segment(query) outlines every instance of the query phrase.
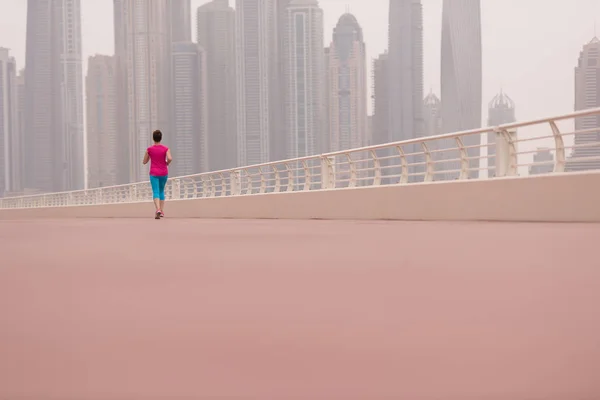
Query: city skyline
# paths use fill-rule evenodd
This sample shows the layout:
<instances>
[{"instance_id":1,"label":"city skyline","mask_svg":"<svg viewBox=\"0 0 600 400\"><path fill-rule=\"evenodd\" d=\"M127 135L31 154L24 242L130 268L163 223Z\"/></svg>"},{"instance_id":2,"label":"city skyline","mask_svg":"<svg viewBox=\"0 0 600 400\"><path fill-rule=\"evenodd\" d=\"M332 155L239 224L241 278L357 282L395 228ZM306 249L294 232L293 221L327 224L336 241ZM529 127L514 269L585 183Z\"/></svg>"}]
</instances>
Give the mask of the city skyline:
<instances>
[{"instance_id":1,"label":"city skyline","mask_svg":"<svg viewBox=\"0 0 600 400\"><path fill-rule=\"evenodd\" d=\"M129 132L130 136L125 146L118 146L120 150L127 146L126 164L129 168L128 173L120 181L125 182L144 179L143 168L139 166L135 155L146 145L148 132L144 125L160 127L167 132L172 132L175 139L175 112L173 106L176 95L173 88L174 84L172 72L173 62L171 55L173 43L178 42L192 43L187 38L194 40L191 35L192 11L186 4L193 4L188 0L174 2L160 0L152 3L152 7L158 7L149 12L130 9L127 19L136 12L149 18L144 23L153 39L148 39L146 48L139 43L140 36L132 29L141 29L131 24L132 19L126 20L118 16L125 6L129 7L132 3L125 0L114 0L114 19L115 45L118 68L117 75L123 79L118 85L123 94L118 96L119 101L128 107L118 107L120 111L126 110L118 119L121 127L125 127L124 121L127 120L128 127L120 130ZM296 7L314 4L320 9L316 0L273 1L267 0L257 2L243 2L245 10L238 6L243 12L236 11L236 31L244 33L244 39L235 41L246 52L242 58L237 51L235 66L236 71L237 89L243 89L246 94L246 87L251 88L259 97L251 95L243 98L239 92L235 95L238 108L236 122L248 122L246 116L250 114L238 110L258 105L260 112L252 115L258 115L260 125L251 133L245 127L243 131L238 124L236 138L238 152L238 166L248 164L247 159L249 147L244 143L258 133L258 156L259 162L275 160L285 158L280 152L284 141L290 143L294 141L293 128L289 123L283 130L283 119L289 117L289 113L282 113L284 104L291 104L290 87L285 86L284 75L290 76L292 66L282 52L286 44L283 38L286 31L282 25L282 10L276 7L289 3L287 10ZM65 132L55 144L63 153L65 161L62 165L51 168L54 188L57 182L62 181L61 185L68 188L79 187L77 181L82 182L84 168L71 167L83 163L84 155L83 99L82 60L81 35L76 34L81 30L79 0L29 0L34 4L46 3L55 5L57 13L50 15L48 23L53 27L63 26L64 31L54 27L56 33L49 36L52 48L62 48L63 53L58 64L51 59L57 55L52 50L49 64L50 71L63 70L64 83L57 83L52 79L45 83L53 96L64 91L65 95L51 104L56 107L62 112L46 111L54 120L49 126L53 124L60 131ZM477 51L481 46L481 27L479 2L475 0L466 1L473 7L471 12L464 12L467 8L462 8L462 14L449 12L447 6L442 15L443 26L441 41L441 53L442 67L440 78L442 85L441 96L442 111L446 102L473 110L466 113L446 113L453 116L454 122L448 117L443 119L445 126L444 130L455 131L460 129L447 128L454 123L464 124L464 119L481 120L484 113L477 110L477 96L480 102L483 95L483 79L482 56L473 57L459 52L468 48ZM319 152L329 148L326 143L331 141L332 118L326 119L325 105L324 94L326 85L321 84L319 89L314 90L315 100L310 116L319 121L312 130L319 133L311 135L318 138L309 140L301 152L308 154ZM421 10L420 1L416 0L390 1L389 28L389 56L392 61L404 58L397 55L403 44L395 40L393 32L395 28L393 22L402 19L394 17L397 13L393 7L405 3L412 12L399 12L402 17L409 15L415 20L416 32L421 32L404 41L419 45L419 36L423 34L423 23L419 24L420 14L414 12L414 6L419 4L418 11ZM413 106L413 127L397 129L392 126L396 116L402 116L403 112L388 112L389 125L387 134L409 132L413 137L423 135L423 101L412 101L418 106ZM321 70L327 53L328 69L331 61L331 50L324 49L328 39L323 34L314 42L319 44L308 46L314 48L321 47L321 51L312 56L316 63L313 69ZM448 98L452 88L463 85L463 90L454 93L469 93L464 88L470 88L470 97L475 100L470 107L467 101L452 101L444 102L444 97ZM411 97L423 99L423 72L419 73L418 68L410 67L413 76L405 80L418 89L419 94ZM257 57L265 68L259 67L258 86L249 79L246 72L250 71L250 75L257 73L248 62L254 60L254 54L267 53L265 57ZM460 40L458 33L471 29L473 26L475 34L467 34L465 37L472 41L473 46L466 42L459 44L447 44L446 37L453 37L453 41ZM406 96L406 90L392 90L392 96L388 96L388 107L394 110L402 111L402 107L391 105L400 92ZM416 64L423 66L423 49L414 53L414 48L410 58L415 60ZM464 72L470 68L455 66L462 59L468 59L474 69L469 73ZM458 21L459 30L449 36L447 26L452 26L452 20ZM139 81L132 85L132 81L147 78L153 81L145 88ZM388 84L403 81L392 73L388 78ZM255 26L249 26L246 22L253 21L256 15L262 22ZM126 89L132 87L142 90L143 97ZM456 83L462 80L461 76L468 76L473 83ZM144 107L154 116L144 121ZM468 18L460 22L463 14L475 18L470 26ZM148 55L150 63L143 61L135 69L136 59L146 59ZM75 12L61 12L59 7L71 7ZM33 87L34 79L25 80L26 86ZM302 79L314 85L315 80L307 76ZM362 136L369 135L365 124L365 128L360 129ZM299 153L296 145L295 151L290 151L289 147L285 155ZM252 40L252 28L255 28L257 41ZM324 81L324 74L318 73L313 75ZM259 43L255 49L250 49L251 45L245 43ZM479 127L483 121L472 123L472 127ZM443 62L448 53L452 62ZM184 5L176 10L172 8L175 4ZM72 19L60 22L63 15ZM139 129L131 129L132 120ZM67 34L67 29L74 29L74 34ZM146 9L150 3L138 6ZM28 96L38 101L44 98ZM254 11L251 4L259 4ZM15 71L21 67L17 61ZM31 73L32 68L28 68L25 73ZM454 79L454 85L446 83ZM30 119L25 118L26 123L31 124ZM40 188L45 191L56 189ZM154 112L151 107L155 107L158 111ZM464 117L471 112L470 118ZM34 187L28 183L24 186ZM325 30L321 22L321 30ZM128 102L123 100L129 96ZM401 122L407 118L399 118ZM367 69L372 65L368 62ZM268 123L264 124L265 116ZM207 62L211 56L206 56ZM135 56L136 48L139 53ZM256 97L261 101L255 102ZM38 14L35 18L42 18ZM32 92L25 89L25 93ZM311 141L315 142L307 147ZM288 76L287 83L291 82ZM246 28L251 30L246 33ZM451 48L450 53L446 49ZM459 53L453 53L458 49ZM399 68L391 68L392 71ZM25 132L31 131L25 128ZM27 143L23 147L28 148ZM122 173L124 168L119 169Z\"/></svg>"},{"instance_id":2,"label":"city skyline","mask_svg":"<svg viewBox=\"0 0 600 400\"><path fill-rule=\"evenodd\" d=\"M542 0L509 0L501 2L483 2L482 7L482 35L485 46L484 57L484 81L483 99L490 99L502 87L511 94L517 103L526 102L531 105L522 111L521 118L531 119L553 113L558 114L571 109L574 101L572 86L573 59L579 54L582 43L587 43L594 35L594 22L600 14L600 4L593 0L578 0L576 4L555 2L551 4ZM389 0L372 0L368 2L361 0L321 0L320 4L324 11L325 27L325 37L329 38L340 16L348 9L361 20L367 45L368 69L371 74L371 61L386 49L388 33L387 24ZM112 4L90 0L82 0L84 65L89 56L96 54L114 54L114 49ZM440 92L439 76L442 0L429 0L424 6L425 91L432 89L438 96ZM0 35L3 39L2 47L10 48L20 70L24 66L26 17L26 1L0 0L4 12L0 16ZM536 29L531 30L531 22L525 13L514 13L515 7L544 8L545 18L536 21ZM570 27L568 34L554 28L569 20L582 22ZM208 0L191 0L193 12ZM542 50L547 42L553 43L553 52L546 52ZM554 87L551 92L544 83L553 78ZM506 25L504 17L510 17L510 30ZM486 119L487 104L482 104L483 114ZM197 23L193 20L192 27L195 33ZM523 83L527 83L532 90L526 90Z\"/></svg>"}]
</instances>

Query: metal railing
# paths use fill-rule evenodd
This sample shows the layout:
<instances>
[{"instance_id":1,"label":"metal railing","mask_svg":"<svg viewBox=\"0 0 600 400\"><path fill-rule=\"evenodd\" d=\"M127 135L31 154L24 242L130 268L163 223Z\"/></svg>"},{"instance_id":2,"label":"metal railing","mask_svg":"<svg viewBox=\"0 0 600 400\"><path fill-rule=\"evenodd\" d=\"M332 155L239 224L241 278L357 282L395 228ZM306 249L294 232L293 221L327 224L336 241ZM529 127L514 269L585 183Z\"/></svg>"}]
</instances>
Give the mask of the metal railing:
<instances>
[{"instance_id":1,"label":"metal railing","mask_svg":"<svg viewBox=\"0 0 600 400\"><path fill-rule=\"evenodd\" d=\"M174 200L264 194L273 193L405 184L473 179L488 179L526 174L528 168L534 166L545 173L559 173L580 169L600 169L600 108L553 117L478 129L373 146L219 171L170 178L166 188L167 199ZM24 196L0 199L0 209L97 205L107 204L152 201L152 193L149 181L130 184L75 191ZM532 160L537 147L543 147L553 155L549 160L538 162ZM585 127L576 130L575 125Z\"/></svg>"}]
</instances>

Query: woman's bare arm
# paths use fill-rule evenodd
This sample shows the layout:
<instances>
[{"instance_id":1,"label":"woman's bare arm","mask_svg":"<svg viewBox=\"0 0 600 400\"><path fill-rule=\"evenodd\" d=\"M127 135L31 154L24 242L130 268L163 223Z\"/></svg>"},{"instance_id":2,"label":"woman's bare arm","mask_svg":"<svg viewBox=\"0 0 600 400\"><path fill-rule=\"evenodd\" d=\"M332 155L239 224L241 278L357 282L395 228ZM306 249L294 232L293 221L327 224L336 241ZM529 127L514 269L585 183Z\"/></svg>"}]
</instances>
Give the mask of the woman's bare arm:
<instances>
[{"instance_id":1,"label":"woman's bare arm","mask_svg":"<svg viewBox=\"0 0 600 400\"><path fill-rule=\"evenodd\" d=\"M172 161L173 160L172 157L170 150L171 149L167 150L166 159L167 157L167 165L171 165L170 164Z\"/></svg>"},{"instance_id":2,"label":"woman's bare arm","mask_svg":"<svg viewBox=\"0 0 600 400\"><path fill-rule=\"evenodd\" d=\"M146 165L149 161L149 155L147 151L146 150L143 160L143 164Z\"/></svg>"}]
</instances>

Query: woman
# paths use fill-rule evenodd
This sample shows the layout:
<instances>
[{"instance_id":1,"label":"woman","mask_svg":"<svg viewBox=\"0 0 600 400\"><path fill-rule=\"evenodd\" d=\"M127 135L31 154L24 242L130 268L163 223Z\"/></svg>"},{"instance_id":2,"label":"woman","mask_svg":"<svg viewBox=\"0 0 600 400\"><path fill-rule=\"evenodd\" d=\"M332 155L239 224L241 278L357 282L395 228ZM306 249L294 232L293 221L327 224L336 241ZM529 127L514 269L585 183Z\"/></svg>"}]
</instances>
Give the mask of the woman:
<instances>
[{"instance_id":1,"label":"woman","mask_svg":"<svg viewBox=\"0 0 600 400\"><path fill-rule=\"evenodd\" d=\"M148 148L144 156L143 163L145 166L151 160L150 173L150 181L153 193L153 200L156 208L155 219L159 219L164 216L164 212L165 194L164 190L168 177L168 166L172 161L172 157L169 148L161 144L162 136L162 132L156 129L153 133L153 138L154 144Z\"/></svg>"}]
</instances>

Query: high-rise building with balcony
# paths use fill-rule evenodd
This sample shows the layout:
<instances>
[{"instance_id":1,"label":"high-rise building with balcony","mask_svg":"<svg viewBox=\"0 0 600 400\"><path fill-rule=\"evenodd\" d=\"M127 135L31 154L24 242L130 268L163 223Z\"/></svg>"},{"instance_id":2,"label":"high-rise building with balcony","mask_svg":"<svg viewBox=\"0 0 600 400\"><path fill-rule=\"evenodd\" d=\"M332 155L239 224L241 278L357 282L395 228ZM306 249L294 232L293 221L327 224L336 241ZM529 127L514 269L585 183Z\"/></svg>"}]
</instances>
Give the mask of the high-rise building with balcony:
<instances>
[{"instance_id":1,"label":"high-rise building with balcony","mask_svg":"<svg viewBox=\"0 0 600 400\"><path fill-rule=\"evenodd\" d=\"M600 39L595 37L584 46L580 54L577 66L575 68L575 110L577 111L591 108L600 107ZM578 171L594 169L600 169L600 115L575 118L575 131L586 131L575 135L573 152L567 163L566 170L571 171Z\"/></svg>"},{"instance_id":2,"label":"high-rise building with balcony","mask_svg":"<svg viewBox=\"0 0 600 400\"><path fill-rule=\"evenodd\" d=\"M115 51L117 70L119 137L118 149L119 183L147 180L147 168L141 164L146 149L152 142L152 132L157 129L165 130L164 143L170 145L169 118L172 112L171 71L171 36L169 0L138 1L134 0L114 0Z\"/></svg>"},{"instance_id":3,"label":"high-rise building with balcony","mask_svg":"<svg viewBox=\"0 0 600 400\"><path fill-rule=\"evenodd\" d=\"M118 101L117 96L116 65L114 56L96 55L88 58L88 69L86 77L87 137L87 159L88 187L92 188L117 185L118 181L117 145L119 133L118 129L117 110Z\"/></svg>"},{"instance_id":4,"label":"high-rise building with balcony","mask_svg":"<svg viewBox=\"0 0 600 400\"><path fill-rule=\"evenodd\" d=\"M488 105L488 126L493 127L514 122L516 121L515 112L515 104L513 100L501 90L490 102ZM495 168L496 164L496 132L488 132L487 137L487 152L488 176L491 177L496 176Z\"/></svg>"},{"instance_id":5,"label":"high-rise building with balcony","mask_svg":"<svg viewBox=\"0 0 600 400\"><path fill-rule=\"evenodd\" d=\"M18 106L17 88L16 75L17 71L15 58L11 57L8 49L0 47L0 197L9 192L18 190L20 175L13 169L16 165L15 158L19 158L20 147L19 142L18 116L17 112Z\"/></svg>"},{"instance_id":6,"label":"high-rise building with balcony","mask_svg":"<svg viewBox=\"0 0 600 400\"><path fill-rule=\"evenodd\" d=\"M238 162L236 96L235 12L227 0L212 0L197 9L197 42L206 51L207 65L207 97L209 118L207 132L207 136L209 159L209 170L215 171L236 167Z\"/></svg>"},{"instance_id":7,"label":"high-rise building with balcony","mask_svg":"<svg viewBox=\"0 0 600 400\"><path fill-rule=\"evenodd\" d=\"M171 145L173 149L173 154L177 154L177 158L172 165L172 175L177 176L189 175L207 171L209 163L207 136L208 118L207 105L207 56L202 47L195 43L178 42L173 45L173 71L174 115Z\"/></svg>"},{"instance_id":8,"label":"high-rise building with balcony","mask_svg":"<svg viewBox=\"0 0 600 400\"><path fill-rule=\"evenodd\" d=\"M331 151L336 151L365 146L367 142L367 89L366 50L362 30L356 18L348 13L341 16L333 32L333 39L327 55L327 97L326 101L329 119L329 142Z\"/></svg>"},{"instance_id":9,"label":"high-rise building with balcony","mask_svg":"<svg viewBox=\"0 0 600 400\"><path fill-rule=\"evenodd\" d=\"M260 163L282 158L283 154L285 136L281 128L282 112L279 54L278 17L277 0L236 0L236 67L237 129L238 165L246 165Z\"/></svg>"},{"instance_id":10,"label":"high-rise building with balcony","mask_svg":"<svg viewBox=\"0 0 600 400\"><path fill-rule=\"evenodd\" d=\"M372 142L374 145L387 143L391 141L391 136L389 132L389 120L388 115L390 110L389 103L389 93L388 88L389 76L388 67L389 69L388 54L384 53L373 61L372 77L373 89L373 135Z\"/></svg>"},{"instance_id":11,"label":"high-rise building with balcony","mask_svg":"<svg viewBox=\"0 0 600 400\"><path fill-rule=\"evenodd\" d=\"M296 158L319 153L322 141L325 111L325 87L324 54L323 43L324 39L323 12L319 5L317 0L292 0L287 8L287 16L284 31L284 37L285 49L284 56L287 63L284 76L286 88L285 109L287 140L287 151L286 158Z\"/></svg>"},{"instance_id":12,"label":"high-rise building with balcony","mask_svg":"<svg viewBox=\"0 0 600 400\"><path fill-rule=\"evenodd\" d=\"M482 124L482 57L480 0L444 0L442 15L441 74L442 132L447 133L480 128ZM469 176L473 178L478 177L480 150L481 139L478 134L462 138L465 146L472 146L466 150L471 159ZM450 147L455 148L457 144L451 141L445 143ZM448 154L448 158L457 158L457 153ZM456 169L447 164L446 169Z\"/></svg>"},{"instance_id":13,"label":"high-rise building with balcony","mask_svg":"<svg viewBox=\"0 0 600 400\"><path fill-rule=\"evenodd\" d=\"M27 114L25 130L25 147L27 163L25 173L25 185L29 188L45 191L56 191L82 189L85 181L84 166L83 89L81 30L81 13L80 0L28 0L26 50L26 106Z\"/></svg>"}]
</instances>

